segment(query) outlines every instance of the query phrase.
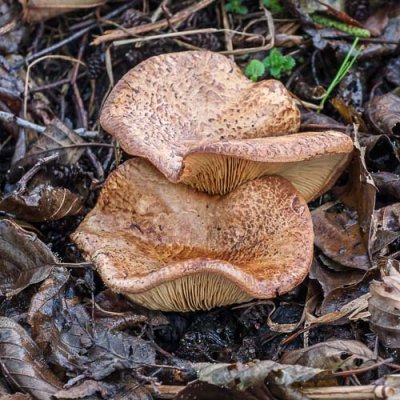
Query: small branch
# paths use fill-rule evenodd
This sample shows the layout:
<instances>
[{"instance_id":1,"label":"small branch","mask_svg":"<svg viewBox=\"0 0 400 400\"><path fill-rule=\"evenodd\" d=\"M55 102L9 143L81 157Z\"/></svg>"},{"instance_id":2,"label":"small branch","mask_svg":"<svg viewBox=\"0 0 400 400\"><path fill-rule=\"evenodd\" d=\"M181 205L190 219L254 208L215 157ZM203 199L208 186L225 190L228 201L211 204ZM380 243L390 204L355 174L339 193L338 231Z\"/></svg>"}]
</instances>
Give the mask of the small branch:
<instances>
[{"instance_id":1,"label":"small branch","mask_svg":"<svg viewBox=\"0 0 400 400\"><path fill-rule=\"evenodd\" d=\"M188 18L194 13L208 6L216 0L202 0L178 12L170 18L161 20L157 22L142 25L130 28L125 31L119 30L114 30L104 34L98 37L94 40L92 44L97 45L103 43L108 42L127 37L130 35L134 36L135 35L165 28L172 24L176 24L184 21Z\"/></svg>"},{"instance_id":2,"label":"small branch","mask_svg":"<svg viewBox=\"0 0 400 400\"><path fill-rule=\"evenodd\" d=\"M43 133L46 129L46 127L36 124L16 116L14 114L2 111L0 111L0 121L8 123L14 123L18 126L24 128L31 129L39 133ZM94 138L98 136L98 131L88 131L84 129L75 129L75 133L84 138Z\"/></svg>"}]
</instances>

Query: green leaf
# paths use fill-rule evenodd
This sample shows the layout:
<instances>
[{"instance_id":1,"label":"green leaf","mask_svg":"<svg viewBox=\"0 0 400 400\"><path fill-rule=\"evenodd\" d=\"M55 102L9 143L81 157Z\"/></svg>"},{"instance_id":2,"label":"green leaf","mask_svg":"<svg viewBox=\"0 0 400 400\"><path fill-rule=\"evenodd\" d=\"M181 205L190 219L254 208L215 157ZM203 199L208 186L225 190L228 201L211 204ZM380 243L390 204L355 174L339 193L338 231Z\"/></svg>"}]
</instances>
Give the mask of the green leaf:
<instances>
[{"instance_id":1,"label":"green leaf","mask_svg":"<svg viewBox=\"0 0 400 400\"><path fill-rule=\"evenodd\" d=\"M256 82L265 72L265 67L263 63L261 61L254 59L249 62L245 69L245 75L253 81Z\"/></svg>"},{"instance_id":2,"label":"green leaf","mask_svg":"<svg viewBox=\"0 0 400 400\"><path fill-rule=\"evenodd\" d=\"M271 12L276 13L282 12L284 9L284 7L280 4L279 0L263 0L263 5L271 11Z\"/></svg>"},{"instance_id":3,"label":"green leaf","mask_svg":"<svg viewBox=\"0 0 400 400\"><path fill-rule=\"evenodd\" d=\"M271 76L280 79L282 72L289 72L292 70L296 63L294 58L290 56L285 56L277 49L275 48L270 51L270 53L263 61L264 66Z\"/></svg>"},{"instance_id":4,"label":"green leaf","mask_svg":"<svg viewBox=\"0 0 400 400\"><path fill-rule=\"evenodd\" d=\"M244 15L248 13L248 9L246 6L242 5L242 0L229 0L225 6L225 10L228 12L235 13L240 15Z\"/></svg>"}]
</instances>

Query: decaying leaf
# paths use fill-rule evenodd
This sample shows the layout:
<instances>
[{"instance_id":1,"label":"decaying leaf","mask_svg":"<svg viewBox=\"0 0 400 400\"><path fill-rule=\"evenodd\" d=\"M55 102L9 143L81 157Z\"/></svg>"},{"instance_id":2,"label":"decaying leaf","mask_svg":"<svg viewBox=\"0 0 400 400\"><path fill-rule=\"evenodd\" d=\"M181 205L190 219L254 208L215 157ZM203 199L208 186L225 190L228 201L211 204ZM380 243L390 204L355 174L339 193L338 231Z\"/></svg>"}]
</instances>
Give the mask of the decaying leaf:
<instances>
[{"instance_id":1,"label":"decaying leaf","mask_svg":"<svg viewBox=\"0 0 400 400\"><path fill-rule=\"evenodd\" d=\"M347 209L339 210L334 207L328 209L325 205L312 212L315 236L315 244L327 257L344 266L365 270L369 269L369 261L366 249L362 239L356 213Z\"/></svg>"},{"instance_id":2,"label":"decaying leaf","mask_svg":"<svg viewBox=\"0 0 400 400\"><path fill-rule=\"evenodd\" d=\"M283 364L296 364L314 368L318 368L332 371L353 369L366 366L374 362L375 357L373 352L366 346L362 343L354 340L335 340L327 342L319 343L310 347L285 353L279 361Z\"/></svg>"},{"instance_id":3,"label":"decaying leaf","mask_svg":"<svg viewBox=\"0 0 400 400\"><path fill-rule=\"evenodd\" d=\"M1 395L0 393L0 400L32 400L32 398L30 395L21 393L16 393L14 394L9 394Z\"/></svg>"},{"instance_id":4,"label":"decaying leaf","mask_svg":"<svg viewBox=\"0 0 400 400\"><path fill-rule=\"evenodd\" d=\"M400 175L389 172L381 171L372 174L373 179L378 189L378 194L386 198L389 196L393 197L395 200L400 201Z\"/></svg>"},{"instance_id":5,"label":"decaying leaf","mask_svg":"<svg viewBox=\"0 0 400 400\"><path fill-rule=\"evenodd\" d=\"M400 237L400 203L394 203L394 204L381 208L375 211L373 217L373 225L371 241L372 253L375 253L383 249L390 244L396 240Z\"/></svg>"},{"instance_id":6,"label":"decaying leaf","mask_svg":"<svg viewBox=\"0 0 400 400\"><path fill-rule=\"evenodd\" d=\"M18 182L14 190L4 196L0 201L0 210L8 213L16 218L20 218L32 222L39 222L51 220L57 220L70 215L76 215L81 212L83 205L83 197L77 194L73 193L67 188L53 186L51 182L42 174L37 174L43 165L57 157L57 155L53 155L46 158L40 159Z\"/></svg>"},{"instance_id":7,"label":"decaying leaf","mask_svg":"<svg viewBox=\"0 0 400 400\"><path fill-rule=\"evenodd\" d=\"M100 6L106 3L107 0L33 0L19 0L23 7L23 18L26 22L33 23L40 22L56 16L62 14L76 10Z\"/></svg>"},{"instance_id":8,"label":"decaying leaf","mask_svg":"<svg viewBox=\"0 0 400 400\"><path fill-rule=\"evenodd\" d=\"M9 318L0 317L0 364L3 372L9 383L18 389L30 394L37 400L51 400L54 393L58 392L61 388L62 384L45 363L39 349L22 327Z\"/></svg>"},{"instance_id":9,"label":"decaying leaf","mask_svg":"<svg viewBox=\"0 0 400 400\"><path fill-rule=\"evenodd\" d=\"M323 369L305 367L294 365L285 365L267 360L246 364L215 364L203 363L193 364L193 366L198 373L199 380L222 387L234 388L242 391L254 386L262 384L269 375L275 373L280 377L276 380L282 385L289 386L293 384L301 384L309 381L323 373Z\"/></svg>"},{"instance_id":10,"label":"decaying leaf","mask_svg":"<svg viewBox=\"0 0 400 400\"><path fill-rule=\"evenodd\" d=\"M384 94L386 95L373 97L371 101L366 104L366 113L369 120L378 133L389 135L400 135L400 97L397 96L391 93Z\"/></svg>"},{"instance_id":11,"label":"decaying leaf","mask_svg":"<svg viewBox=\"0 0 400 400\"><path fill-rule=\"evenodd\" d=\"M400 348L400 262L393 259L383 259L381 265L382 281L373 281L370 285L370 289L371 297L369 301L369 310L371 314L370 321L371 328L376 334L381 342L386 346L392 348Z\"/></svg>"},{"instance_id":12,"label":"decaying leaf","mask_svg":"<svg viewBox=\"0 0 400 400\"><path fill-rule=\"evenodd\" d=\"M67 127L66 125L56 118L55 117L47 127L45 131L41 133L37 141L32 145L24 158L27 161L31 164L33 164L43 157L51 154L50 150L57 150L58 155L57 162L60 164L74 164L78 162L85 149L84 147L67 147L69 146L78 145L86 142L72 130Z\"/></svg>"},{"instance_id":13,"label":"decaying leaf","mask_svg":"<svg viewBox=\"0 0 400 400\"><path fill-rule=\"evenodd\" d=\"M258 400L258 398L252 395L245 392L241 392L234 389L230 389L224 388L205 382L198 381L188 385L181 391L178 394L173 400L194 400L192 399L201 400ZM267 397L265 400L269 399Z\"/></svg>"},{"instance_id":14,"label":"decaying leaf","mask_svg":"<svg viewBox=\"0 0 400 400\"><path fill-rule=\"evenodd\" d=\"M63 292L69 279L69 274L66 269L58 267L52 270L51 274L42 284L39 290L32 298L26 321L30 324L32 332L32 336L43 352L45 350L53 335L56 334L55 317L59 309L59 305L62 299Z\"/></svg>"},{"instance_id":15,"label":"decaying leaf","mask_svg":"<svg viewBox=\"0 0 400 400\"><path fill-rule=\"evenodd\" d=\"M46 245L38 239L37 235L24 230L15 223L9 220L4 219L0 221L0 295L10 297L14 296L30 285L37 283L47 278L54 266L59 262Z\"/></svg>"},{"instance_id":16,"label":"decaying leaf","mask_svg":"<svg viewBox=\"0 0 400 400\"><path fill-rule=\"evenodd\" d=\"M92 380L85 380L84 382L78 385L70 387L71 388L61 390L54 394L55 398L60 399L80 399L85 398L89 396L95 395L96 393L100 394L102 398L110 398L113 394L113 387L105 383Z\"/></svg>"},{"instance_id":17,"label":"decaying leaf","mask_svg":"<svg viewBox=\"0 0 400 400\"><path fill-rule=\"evenodd\" d=\"M372 217L375 206L376 196L376 188L373 180L366 166L366 148L359 143L357 130L355 130L355 137L354 142L355 150L353 154L353 159L349 169L349 178L346 185L335 192L338 197L350 208L357 210L357 218L362 240L370 261L371 257L370 246L369 247L372 225Z\"/></svg>"}]
</instances>

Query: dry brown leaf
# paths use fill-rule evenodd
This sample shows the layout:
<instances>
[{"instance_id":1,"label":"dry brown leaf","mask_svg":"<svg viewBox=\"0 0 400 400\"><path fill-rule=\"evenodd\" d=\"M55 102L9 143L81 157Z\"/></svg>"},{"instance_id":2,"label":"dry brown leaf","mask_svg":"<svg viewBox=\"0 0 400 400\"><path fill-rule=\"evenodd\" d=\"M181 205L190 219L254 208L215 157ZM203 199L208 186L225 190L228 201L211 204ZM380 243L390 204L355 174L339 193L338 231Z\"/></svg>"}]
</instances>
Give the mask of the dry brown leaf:
<instances>
[{"instance_id":1,"label":"dry brown leaf","mask_svg":"<svg viewBox=\"0 0 400 400\"><path fill-rule=\"evenodd\" d=\"M58 262L57 258L53 255L51 251L44 243L40 241L36 234L26 231L12 221L4 219L0 221L0 295L11 297L16 295L29 285L37 283L47 278L53 268Z\"/></svg>"},{"instance_id":2,"label":"dry brown leaf","mask_svg":"<svg viewBox=\"0 0 400 400\"><path fill-rule=\"evenodd\" d=\"M324 205L312 211L312 217L314 226L315 238L315 244L327 257L344 266L365 270L369 269L369 263L368 254L362 239L356 213L346 209L338 210L336 206L329 209Z\"/></svg>"},{"instance_id":3,"label":"dry brown leaf","mask_svg":"<svg viewBox=\"0 0 400 400\"><path fill-rule=\"evenodd\" d=\"M23 7L23 18L26 22L33 23L37 23L62 14L76 10L95 7L105 4L107 0L19 0Z\"/></svg>"},{"instance_id":4,"label":"dry brown leaf","mask_svg":"<svg viewBox=\"0 0 400 400\"><path fill-rule=\"evenodd\" d=\"M380 263L382 276L382 281L373 281L370 285L370 289L371 297L369 301L369 310L371 314L370 321L371 328L376 334L381 342L386 346L392 348L400 348L400 262L393 259L382 259Z\"/></svg>"},{"instance_id":5,"label":"dry brown leaf","mask_svg":"<svg viewBox=\"0 0 400 400\"><path fill-rule=\"evenodd\" d=\"M335 340L321 343L302 349L293 351L286 353L281 357L280 362L284 364L296 364L314 368L318 368L332 371L353 369L359 367L364 367L374 362L375 356L373 352L366 346L362 343L354 340Z\"/></svg>"},{"instance_id":6,"label":"dry brown leaf","mask_svg":"<svg viewBox=\"0 0 400 400\"><path fill-rule=\"evenodd\" d=\"M400 237L400 203L396 203L379 209L374 212L372 223L371 250L373 254L377 253L396 240Z\"/></svg>"},{"instance_id":7,"label":"dry brown leaf","mask_svg":"<svg viewBox=\"0 0 400 400\"><path fill-rule=\"evenodd\" d=\"M52 400L52 395L61 389L62 384L45 363L42 355L35 343L23 328L12 320L8 318L0 317L0 363L2 368L9 383L25 392L30 394L37 400Z\"/></svg>"},{"instance_id":8,"label":"dry brown leaf","mask_svg":"<svg viewBox=\"0 0 400 400\"><path fill-rule=\"evenodd\" d=\"M366 106L366 113L369 120L378 133L389 135L400 135L400 98L392 93L388 93L382 96L375 96Z\"/></svg>"}]
</instances>

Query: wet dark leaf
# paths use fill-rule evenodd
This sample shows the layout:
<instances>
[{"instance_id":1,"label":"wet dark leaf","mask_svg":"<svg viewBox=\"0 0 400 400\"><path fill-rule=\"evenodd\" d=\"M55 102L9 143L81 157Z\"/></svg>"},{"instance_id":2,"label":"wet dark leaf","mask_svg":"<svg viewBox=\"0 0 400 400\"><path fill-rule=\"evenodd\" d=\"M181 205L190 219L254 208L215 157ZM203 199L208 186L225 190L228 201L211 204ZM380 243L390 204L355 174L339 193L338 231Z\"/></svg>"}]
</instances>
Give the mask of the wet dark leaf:
<instances>
[{"instance_id":1,"label":"wet dark leaf","mask_svg":"<svg viewBox=\"0 0 400 400\"><path fill-rule=\"evenodd\" d=\"M388 64L386 68L385 74L385 78L391 83L396 86L400 86L400 56L399 55L398 57L391 59Z\"/></svg>"},{"instance_id":2,"label":"wet dark leaf","mask_svg":"<svg viewBox=\"0 0 400 400\"><path fill-rule=\"evenodd\" d=\"M0 220L0 295L11 297L16 295L28 286L39 282L47 278L51 271L58 261L49 248L42 242L38 239L37 235L26 231L10 220L3 220Z\"/></svg>"},{"instance_id":3,"label":"wet dark leaf","mask_svg":"<svg viewBox=\"0 0 400 400\"><path fill-rule=\"evenodd\" d=\"M115 394L114 400L153 400L153 398L148 390L142 385L133 379L124 379L124 386ZM157 386L153 385L156 392L157 392Z\"/></svg>"},{"instance_id":4,"label":"wet dark leaf","mask_svg":"<svg viewBox=\"0 0 400 400\"><path fill-rule=\"evenodd\" d=\"M308 367L324 369L333 371L354 369L358 367L364 367L374 362L375 357L373 352L366 346L362 343L354 340L335 340L321 343L302 349L293 351L286 353L281 357L280 362L284 364L303 365Z\"/></svg>"},{"instance_id":5,"label":"wet dark leaf","mask_svg":"<svg viewBox=\"0 0 400 400\"><path fill-rule=\"evenodd\" d=\"M19 76L15 68L13 68L13 64L18 61L22 61L16 57L8 57L6 58L0 55L0 99L13 111L18 113L24 88L24 82ZM8 124L6 125L12 132L11 126L9 126L14 124ZM3 111L9 111L3 108L2 108ZM0 42L4 43L3 41ZM1 49L1 43L0 46Z\"/></svg>"},{"instance_id":6,"label":"wet dark leaf","mask_svg":"<svg viewBox=\"0 0 400 400\"><path fill-rule=\"evenodd\" d=\"M373 212L375 207L376 195L376 188L372 178L367 168L365 158L366 149L359 143L357 134L356 132L354 142L355 149L353 155L353 159L349 168L349 176L347 184L344 187L335 189L335 195L341 199L347 206L357 210L357 219L362 240L370 260L371 256L370 251L371 224ZM353 232L356 233L356 228L353 227Z\"/></svg>"},{"instance_id":7,"label":"wet dark leaf","mask_svg":"<svg viewBox=\"0 0 400 400\"><path fill-rule=\"evenodd\" d=\"M366 113L369 120L378 133L389 135L400 135L400 97L390 93L380 96L375 96L366 106Z\"/></svg>"},{"instance_id":8,"label":"wet dark leaf","mask_svg":"<svg viewBox=\"0 0 400 400\"><path fill-rule=\"evenodd\" d=\"M395 203L393 204L375 211L373 218L373 229L372 233L371 242L372 252L375 253L382 250L388 245L396 240L400 237L400 203Z\"/></svg>"},{"instance_id":9,"label":"wet dark leaf","mask_svg":"<svg viewBox=\"0 0 400 400\"><path fill-rule=\"evenodd\" d=\"M199 379L201 381L224 387L237 389L242 391L247 389L264 383L265 379L272 375L276 384L284 387L288 387L301 384L311 380L323 372L321 369L305 367L296 365L286 365L267 360L246 364L210 364L206 363L194 364L193 367L197 370Z\"/></svg>"},{"instance_id":10,"label":"wet dark leaf","mask_svg":"<svg viewBox=\"0 0 400 400\"><path fill-rule=\"evenodd\" d=\"M312 265L310 273L310 278L318 281L322 288L324 296L328 296L332 291L356 284L362 280L365 275L365 271L355 270L340 270L338 271L323 264L329 260L325 260L322 262L315 258Z\"/></svg>"},{"instance_id":11,"label":"wet dark leaf","mask_svg":"<svg viewBox=\"0 0 400 400\"><path fill-rule=\"evenodd\" d=\"M107 384L102 382L98 382L93 380L86 380L80 384L60 391L54 394L55 398L60 399L80 399L97 394L97 393L101 395L101 398L110 398L114 393L113 386Z\"/></svg>"},{"instance_id":12,"label":"wet dark leaf","mask_svg":"<svg viewBox=\"0 0 400 400\"><path fill-rule=\"evenodd\" d=\"M373 179L378 189L378 194L386 198L389 196L393 197L396 200L400 200L400 176L396 174L388 172L377 172L372 174Z\"/></svg>"},{"instance_id":13,"label":"wet dark leaf","mask_svg":"<svg viewBox=\"0 0 400 400\"><path fill-rule=\"evenodd\" d=\"M260 398L255 397L252 395L245 392L241 392L233 389L221 388L221 387L204 382L196 382L189 385L181 391L179 393L173 400L195 400L193 399L202 400L268 400L268 397Z\"/></svg>"},{"instance_id":14,"label":"wet dark leaf","mask_svg":"<svg viewBox=\"0 0 400 400\"><path fill-rule=\"evenodd\" d=\"M13 215L17 218L24 219L33 222L40 222L50 220L57 220L70 215L76 215L82 210L84 198L63 187L54 187L51 182L44 174L37 172L44 167L44 165L53 161L57 158L57 154L52 155L41 159L18 181L15 189L0 199L0 210Z\"/></svg>"},{"instance_id":15,"label":"wet dark leaf","mask_svg":"<svg viewBox=\"0 0 400 400\"><path fill-rule=\"evenodd\" d=\"M42 284L39 290L32 298L26 321L30 324L33 338L44 353L56 332L57 334L56 325L57 320L55 320L57 314L60 310L60 304L63 298L66 285L69 279L69 274L66 269L58 267L52 270L51 274Z\"/></svg>"},{"instance_id":16,"label":"wet dark leaf","mask_svg":"<svg viewBox=\"0 0 400 400\"><path fill-rule=\"evenodd\" d=\"M39 349L22 327L9 318L0 317L0 361L2 370L9 383L18 389L30 394L37 400L51 400L53 394L60 390L62 385L56 376L51 371L45 363Z\"/></svg>"},{"instance_id":17,"label":"wet dark leaf","mask_svg":"<svg viewBox=\"0 0 400 400\"><path fill-rule=\"evenodd\" d=\"M315 236L315 245L328 257L338 263L348 267L366 270L369 268L369 263L368 254L362 239L356 213L347 209L337 210L336 208L326 209L322 206L312 212Z\"/></svg>"},{"instance_id":18,"label":"wet dark leaf","mask_svg":"<svg viewBox=\"0 0 400 400\"><path fill-rule=\"evenodd\" d=\"M33 164L43 157L52 154L51 150L57 151L59 155L57 162L60 164L74 164L78 162L85 150L85 147L67 147L84 143L86 142L71 129L70 129L58 119L53 119L50 125L47 126L45 131L40 136L27 153L22 162L19 162L18 165Z\"/></svg>"}]
</instances>

